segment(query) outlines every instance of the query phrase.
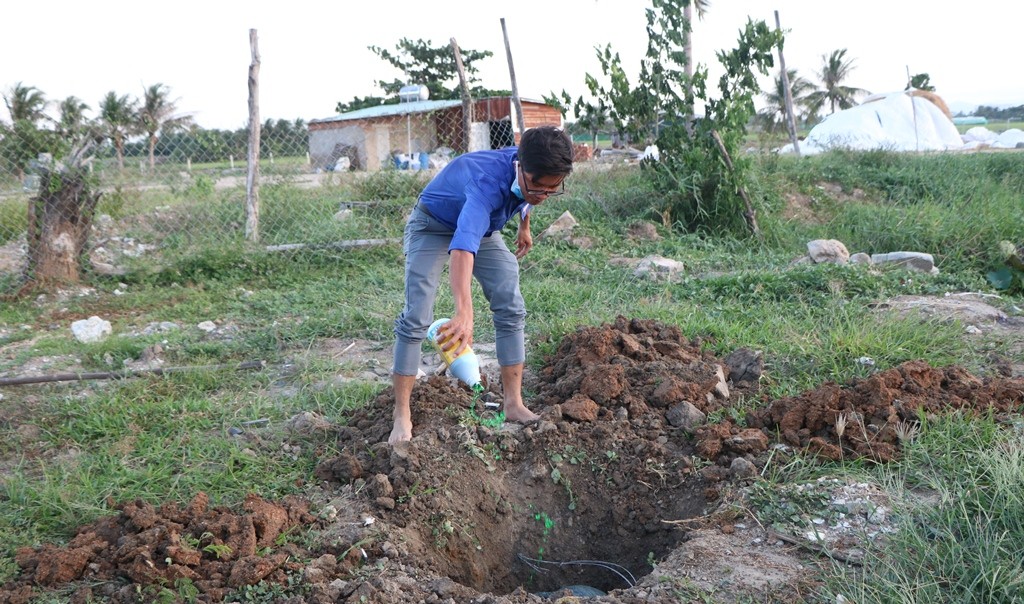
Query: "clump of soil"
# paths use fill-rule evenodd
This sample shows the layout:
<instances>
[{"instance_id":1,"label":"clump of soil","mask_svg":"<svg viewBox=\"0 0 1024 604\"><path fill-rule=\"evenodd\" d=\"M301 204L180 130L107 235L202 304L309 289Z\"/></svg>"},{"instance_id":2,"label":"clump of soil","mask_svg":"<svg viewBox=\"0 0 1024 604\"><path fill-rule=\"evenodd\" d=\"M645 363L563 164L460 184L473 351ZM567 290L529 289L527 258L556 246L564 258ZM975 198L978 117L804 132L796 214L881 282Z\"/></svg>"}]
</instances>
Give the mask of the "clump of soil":
<instances>
[{"instance_id":1,"label":"clump of soil","mask_svg":"<svg viewBox=\"0 0 1024 604\"><path fill-rule=\"evenodd\" d=\"M339 456L322 460L316 471L327 500L315 522L304 508L252 500L274 509L272 525L256 522L253 509L239 515L217 510L214 521L199 503L184 510L122 506L120 515L86 527L66 549L49 546L19 555L23 576L0 593L0 601L17 601L32 584L49 588L70 581L99 578L145 585L166 584L182 577L192 580L205 600L218 601L228 590L263 580L284 584L289 572L301 574L303 588L295 597L308 602L541 602L539 595L578 585L608 593L600 602L677 602L688 581L720 576L728 566L732 585L750 585L756 596L788 594L800 583L801 562L737 567L729 560L749 553L754 559L777 560L787 555L782 539L766 535L729 540L739 525L733 517L717 528L714 519L731 482L748 483L764 465L771 446L789 446L835 459L863 456L883 463L898 455L901 438L911 437L920 413L1007 411L1024 405L1024 379L979 379L956 367L938 369L914 361L847 385L827 384L806 394L762 403L739 425L725 413L739 393L755 397L760 357L746 350L721 361L675 327L654 321L619 318L611 324L582 328L566 337L544 367L528 381L530 406L542 419L529 425L502 422L484 404L501 400L498 384L490 384L479 399L453 379L438 375L417 381L412 397L414 440L388 447L394 393L388 388L338 428ZM225 544L246 535L228 560L183 547L184 534L201 541L208 532ZM299 524L311 527L306 547L273 547L274 536Z\"/></svg>"},{"instance_id":2,"label":"clump of soil","mask_svg":"<svg viewBox=\"0 0 1024 604\"><path fill-rule=\"evenodd\" d=\"M845 386L829 383L798 396L776 400L747 418L748 426L779 434L782 443L805 449L829 459L836 460L862 457L881 462L891 461L898 456L901 443L916 434L922 416L933 418L940 414L957 411L973 416L982 413L992 413L999 417L1024 406L1024 378L980 379L958 366L935 368L922 361L910 361ZM726 423L712 429L724 432Z\"/></svg>"},{"instance_id":3,"label":"clump of soil","mask_svg":"<svg viewBox=\"0 0 1024 604\"><path fill-rule=\"evenodd\" d=\"M119 514L106 517L80 528L76 536L63 548L47 544L37 548L23 548L17 552L16 561L23 570L17 582L5 586L0 598L4 602L28 602L33 594L33 586L45 589L61 588L70 583L83 582L88 584L75 592L77 601L86 601L97 596L115 602L136 602L139 596L133 586L180 586L185 579L210 600L219 601L231 590L265 580L286 582L286 573L301 570L302 566L293 558L294 548L277 546L277 538L298 526L310 524L315 518L308 512L309 502L293 497L277 505L252 494L244 501L242 513L219 507L209 508L209 498L201 492L184 508L172 503L158 507L139 501L118 505ZM149 595L157 597L157 589Z\"/></svg>"}]
</instances>

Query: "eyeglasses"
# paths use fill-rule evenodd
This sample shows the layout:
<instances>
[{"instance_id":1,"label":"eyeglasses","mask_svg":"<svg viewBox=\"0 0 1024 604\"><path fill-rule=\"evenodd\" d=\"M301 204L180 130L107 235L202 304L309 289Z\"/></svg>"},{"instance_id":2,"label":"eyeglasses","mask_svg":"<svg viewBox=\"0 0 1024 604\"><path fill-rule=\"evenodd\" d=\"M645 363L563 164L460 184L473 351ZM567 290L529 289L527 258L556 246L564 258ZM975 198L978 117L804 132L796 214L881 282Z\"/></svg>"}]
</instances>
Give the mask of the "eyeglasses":
<instances>
[{"instance_id":1,"label":"eyeglasses","mask_svg":"<svg viewBox=\"0 0 1024 604\"><path fill-rule=\"evenodd\" d=\"M540 189L534 189L529 187L528 183L528 179L525 172L522 170L522 166L520 164L519 169L523 176L523 181L526 185L523 189L525 193L537 196L541 196L552 197L559 196L565 193L565 186L564 177L558 188L554 190Z\"/></svg>"}]
</instances>

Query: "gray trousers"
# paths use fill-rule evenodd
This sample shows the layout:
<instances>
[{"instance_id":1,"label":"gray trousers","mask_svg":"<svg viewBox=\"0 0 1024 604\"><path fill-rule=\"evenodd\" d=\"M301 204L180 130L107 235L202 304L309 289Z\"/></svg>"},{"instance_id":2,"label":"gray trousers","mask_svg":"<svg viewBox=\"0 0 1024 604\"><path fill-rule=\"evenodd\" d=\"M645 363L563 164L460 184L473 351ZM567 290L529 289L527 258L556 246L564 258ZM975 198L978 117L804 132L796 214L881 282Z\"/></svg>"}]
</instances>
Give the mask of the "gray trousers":
<instances>
[{"instance_id":1,"label":"gray trousers","mask_svg":"<svg viewBox=\"0 0 1024 604\"><path fill-rule=\"evenodd\" d=\"M403 249L405 256L405 298L404 309L395 321L394 372L400 375L416 375L420 367L422 344L428 328L434 319L434 301L444 267L448 260L448 249L454 232L431 217L417 204L405 227ZM522 364L525 360L525 346L524 333L526 310L519 286L519 262L506 245L499 231L483 238L474 260L473 273L489 303L495 327L496 355L500 366Z\"/></svg>"}]
</instances>

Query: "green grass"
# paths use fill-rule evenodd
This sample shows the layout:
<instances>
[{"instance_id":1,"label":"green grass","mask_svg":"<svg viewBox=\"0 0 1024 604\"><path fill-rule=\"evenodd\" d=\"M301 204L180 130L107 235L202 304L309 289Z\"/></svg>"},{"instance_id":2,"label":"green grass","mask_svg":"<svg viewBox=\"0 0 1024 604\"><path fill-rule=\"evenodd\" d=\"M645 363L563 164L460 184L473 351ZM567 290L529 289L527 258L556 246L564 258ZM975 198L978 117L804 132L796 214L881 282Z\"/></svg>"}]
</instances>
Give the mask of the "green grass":
<instances>
[{"instance_id":1,"label":"green grass","mask_svg":"<svg viewBox=\"0 0 1024 604\"><path fill-rule=\"evenodd\" d=\"M167 500L186 501L202 490L215 502L234 503L241 493L254 492L273 499L296 491L296 485L309 481L318 458L313 450L330 455L331 439L300 441L307 454L292 457L278 445L260 446L261 441L280 442L284 421L301 410L312 410L333 418L364 402L371 393L362 384L316 391L300 387L298 396L278 400L257 393L267 388L265 374L198 371L159 379L143 379L110 385L88 396L73 396L55 387L34 412L41 440L33 446L52 452L43 456L22 449L8 433L0 450L6 458L20 458L17 468L3 481L0 509L0 535L4 535L5 550L73 533L77 526L109 512L108 499L122 501L139 498L156 504ZM227 429L258 418L270 419L268 427L254 429L260 436L254 441L230 436Z\"/></svg>"},{"instance_id":2,"label":"green grass","mask_svg":"<svg viewBox=\"0 0 1024 604\"><path fill-rule=\"evenodd\" d=\"M27 216L26 207L28 195L14 195L6 197L0 197L0 246L16 240L27 229Z\"/></svg>"},{"instance_id":3,"label":"green grass","mask_svg":"<svg viewBox=\"0 0 1024 604\"><path fill-rule=\"evenodd\" d=\"M344 423L350 410L371 400L381 388L364 381L329 387L339 367L319 357L295 364L296 353L314 349L326 339L366 339L389 345L403 298L401 246L340 250L320 245L348 239L401 237L405 216L422 184L421 175L388 172L365 177L344 176L320 188L298 187L282 176L261 188L261 242L244 242L243 194L199 178L157 190L113 189L100 205L130 236L161 247L129 262L127 276L91 278L88 296L51 293L6 299L0 305L0 374L7 376L40 359L93 371L118 369L159 343L170 366L204 366L262 359L269 369L252 373L204 370L117 382L74 383L4 389L4 404L11 414L0 425L0 578L14 572L13 555L18 546L68 540L77 526L110 511L108 500L186 501L202 490L219 503L237 503L254 489L269 498L302 491L318 461L333 451L330 438L294 438L282 430L288 417L309 410ZM657 319L677 326L721 356L743 346L764 351L766 394L787 396L832 380L840 383L917 358L937 366L958 363L979 374L987 371L998 343L983 347L962 336L964 325L877 313L872 304L898 295L939 295L952 291L992 291L985 280L998 240L1024 241L1024 155L1011 153L947 156L837 153L801 159L771 156L757 159L751 186L765 240L723 239L676 231L662 220L662 205L636 168L580 169L568 179L568 194L536 208L534 237L565 210L573 213L590 248L539 239L522 264L522 290L528 305L528 363L539 368L566 332L623 317ZM978 589L998 600L1020 575L1018 563L1002 554L1019 548L1020 502L1010 498L1021 443L991 422L930 423L908 458L881 475L895 490L941 486L950 504L914 513L933 528L965 536L964 546L947 539L939 559L922 558L926 536L901 545L906 568L871 567L865 576L839 572L827 584L852 584L854 601L900 601L900 589L928 578L913 569L940 568L956 590ZM935 255L939 276L880 267L792 264L815 238L841 239L852 252L923 251ZM629 261L656 254L684 262L685 276L670 283L635 276ZM115 334L99 344L83 345L72 338L69 323L95 314L111 320ZM837 468L795 461L765 473L776 482ZM255 418L268 418L255 447L227 434L228 428ZM493 342L493 325L479 289L474 285L477 341ZM787 199L794 194L810 201L818 220L806 223L787 217ZM631 222L653 221L661 239L635 242L625 237ZM0 201L0 222L17 227L23 202ZM442 286L436 303L437 316L452 313L452 295ZM266 252L264 244L312 243L296 252ZM147 324L174 321L177 330L142 336ZM211 336L196 327L209 319L229 328ZM1007 293L997 303L1008 309L1024 301ZM333 218L344 202L353 211L344 221ZM298 453L283 453L284 442L298 445ZM875 360L873 369L856 361L865 356ZM931 601L950 601L935 590ZM970 586L968 573L982 580Z\"/></svg>"},{"instance_id":4,"label":"green grass","mask_svg":"<svg viewBox=\"0 0 1024 604\"><path fill-rule=\"evenodd\" d=\"M1024 545L1024 439L1019 426L1010 432L989 418L968 420L953 416L925 422L918 438L905 450L906 458L881 473L890 493L895 495L900 520L898 530L885 545L869 550L863 571L844 566L832 567L825 590L861 603L908 602L1019 602L1024 591L1024 563L1019 554Z\"/></svg>"}]
</instances>

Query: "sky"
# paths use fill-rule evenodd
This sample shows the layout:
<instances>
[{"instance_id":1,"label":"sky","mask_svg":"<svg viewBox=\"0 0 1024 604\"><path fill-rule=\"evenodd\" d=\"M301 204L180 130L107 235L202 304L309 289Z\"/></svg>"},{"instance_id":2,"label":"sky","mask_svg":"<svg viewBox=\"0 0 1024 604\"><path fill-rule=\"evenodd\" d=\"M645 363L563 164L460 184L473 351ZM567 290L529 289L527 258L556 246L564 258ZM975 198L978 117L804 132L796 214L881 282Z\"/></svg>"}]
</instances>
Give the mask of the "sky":
<instances>
[{"instance_id":1,"label":"sky","mask_svg":"<svg viewBox=\"0 0 1024 604\"><path fill-rule=\"evenodd\" d=\"M53 103L73 94L95 109L107 91L141 97L146 87L159 83L169 87L171 100L203 128L238 129L248 120L248 74L252 59L249 30L256 30L260 60L260 119L310 120L334 115L337 103L382 93L374 81L399 79L403 75L368 49L372 45L393 50L401 38L422 39L439 48L455 38L461 48L493 52L493 56L476 64L481 85L494 89L512 89L501 20L505 20L519 95L536 100L564 90L574 97L586 94L585 74L601 75L594 48L611 44L633 80L646 50L646 0L446 0L429 2L423 0L247 2L235 0L186 0L143 7L136 1L92 0L53 0L45 3L15 2L4 8L0 34L0 90L6 95L17 82L41 90ZM845 47L855 66L846 84L878 93L903 90L909 74L925 73L953 111L969 112L979 105L1013 106L1024 104L1024 79L1010 61L1018 56L1024 1L979 0L963 5L911 0L866 0L838 2L831 0L713 0L703 20L694 23L694 56L718 78L716 51L733 48L748 17L774 25L776 10L787 36L784 51L786 66L815 83L825 54ZM10 121L5 105L0 108L0 120Z\"/></svg>"}]
</instances>

